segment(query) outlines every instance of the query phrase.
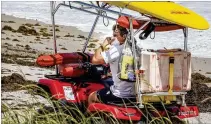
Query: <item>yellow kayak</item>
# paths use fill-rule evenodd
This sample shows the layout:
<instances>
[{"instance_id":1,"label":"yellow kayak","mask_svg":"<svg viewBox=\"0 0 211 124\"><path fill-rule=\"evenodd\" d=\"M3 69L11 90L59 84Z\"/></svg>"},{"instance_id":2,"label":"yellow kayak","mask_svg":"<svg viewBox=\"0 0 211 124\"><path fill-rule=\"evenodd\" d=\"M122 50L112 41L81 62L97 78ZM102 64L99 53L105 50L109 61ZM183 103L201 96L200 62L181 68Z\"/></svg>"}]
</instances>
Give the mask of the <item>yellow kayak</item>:
<instances>
[{"instance_id":1,"label":"yellow kayak","mask_svg":"<svg viewBox=\"0 0 211 124\"><path fill-rule=\"evenodd\" d=\"M115 5L116 6L125 8L139 12L143 14L146 14L157 18L160 19L173 23L186 27L192 28L194 29L205 30L209 28L209 25L207 21L201 16L191 10L180 5L176 3L172 2L142 2L122 1L105 1L111 5Z\"/></svg>"}]
</instances>

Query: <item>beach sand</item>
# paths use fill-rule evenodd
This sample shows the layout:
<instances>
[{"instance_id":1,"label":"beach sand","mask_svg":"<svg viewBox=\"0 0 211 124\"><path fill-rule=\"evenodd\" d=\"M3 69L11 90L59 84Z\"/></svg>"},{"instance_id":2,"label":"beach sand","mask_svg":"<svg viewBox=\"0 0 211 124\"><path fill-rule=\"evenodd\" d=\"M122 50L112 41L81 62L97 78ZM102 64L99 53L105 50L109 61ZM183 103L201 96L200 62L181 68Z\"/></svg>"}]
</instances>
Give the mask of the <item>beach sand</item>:
<instances>
[{"instance_id":1,"label":"beach sand","mask_svg":"<svg viewBox=\"0 0 211 124\"><path fill-rule=\"evenodd\" d=\"M6 25L11 27L14 31L8 30L2 30L1 41L1 50L2 61L1 66L2 76L7 76L13 73L18 73L22 75L25 79L30 80L37 81L41 78L44 78L44 74L53 74L56 72L51 68L49 69L37 67L34 63L35 63L37 57L41 54L49 54L54 53L53 36L43 36L43 32L46 34L52 34L52 29L51 25L45 24L45 23L27 19L19 18L2 14L2 18L1 22L2 22L1 28L5 27ZM56 26L57 44L58 52L66 52L81 51L85 42L85 40L88 35L88 33L80 30L74 27L68 26L60 25ZM206 58L192 57L192 70L195 74L197 72L211 78L211 58ZM2 92L2 100L11 104L20 98L21 95L25 94L25 91L17 91L13 92ZM94 33L90 43L89 42L90 47L86 50L89 52L93 52L99 44L100 41L97 39L103 34ZM28 28L36 30L39 35L35 35L20 33L16 31L23 25ZM200 117L199 117L201 122L206 123L208 118L211 118L211 113L202 113ZM197 118L191 120L192 123L196 123L198 122ZM211 82L207 82L207 85L211 87ZM11 96L9 101L5 99L9 96ZM27 99L24 100L27 101Z\"/></svg>"}]
</instances>

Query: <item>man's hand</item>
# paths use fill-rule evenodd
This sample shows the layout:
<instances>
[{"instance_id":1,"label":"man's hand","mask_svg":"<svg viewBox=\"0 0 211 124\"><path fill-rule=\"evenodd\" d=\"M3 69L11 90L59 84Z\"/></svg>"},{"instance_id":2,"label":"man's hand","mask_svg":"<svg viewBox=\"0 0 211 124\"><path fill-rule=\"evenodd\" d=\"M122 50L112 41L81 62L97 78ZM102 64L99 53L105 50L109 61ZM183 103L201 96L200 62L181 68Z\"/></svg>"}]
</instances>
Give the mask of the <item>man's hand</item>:
<instances>
[{"instance_id":1,"label":"man's hand","mask_svg":"<svg viewBox=\"0 0 211 124\"><path fill-rule=\"evenodd\" d=\"M106 37L106 38L103 43L102 45L105 47L106 46L112 43L115 39L114 37L110 38L112 37Z\"/></svg>"}]
</instances>

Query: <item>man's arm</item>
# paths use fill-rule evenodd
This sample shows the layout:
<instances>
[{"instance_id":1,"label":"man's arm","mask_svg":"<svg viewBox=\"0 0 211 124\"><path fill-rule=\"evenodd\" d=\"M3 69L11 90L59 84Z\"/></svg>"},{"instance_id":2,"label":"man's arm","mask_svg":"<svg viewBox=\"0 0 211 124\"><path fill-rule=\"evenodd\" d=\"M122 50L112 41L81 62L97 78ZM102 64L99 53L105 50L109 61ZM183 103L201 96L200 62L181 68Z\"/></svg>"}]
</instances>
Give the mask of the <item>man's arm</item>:
<instances>
[{"instance_id":1,"label":"man's arm","mask_svg":"<svg viewBox=\"0 0 211 124\"><path fill-rule=\"evenodd\" d=\"M101 54L101 53L103 49L102 50L101 45L95 52L95 53L92 59L92 63L95 64L104 64L105 62Z\"/></svg>"},{"instance_id":2,"label":"man's arm","mask_svg":"<svg viewBox=\"0 0 211 124\"><path fill-rule=\"evenodd\" d=\"M94 55L92 59L92 63L95 64L105 64L105 61L101 54L101 52L103 52L105 48L106 45L107 47L107 45L112 43L115 39L110 39L112 38L107 37L104 41L102 45L96 50Z\"/></svg>"}]
</instances>

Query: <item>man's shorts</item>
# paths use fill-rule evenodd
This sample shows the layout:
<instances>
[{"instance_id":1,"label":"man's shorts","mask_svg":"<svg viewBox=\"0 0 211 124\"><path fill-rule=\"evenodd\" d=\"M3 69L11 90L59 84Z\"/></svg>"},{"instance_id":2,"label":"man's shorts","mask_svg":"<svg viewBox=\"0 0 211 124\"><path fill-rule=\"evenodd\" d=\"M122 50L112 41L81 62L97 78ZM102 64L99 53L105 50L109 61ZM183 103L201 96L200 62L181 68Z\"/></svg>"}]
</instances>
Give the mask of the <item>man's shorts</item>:
<instances>
[{"instance_id":1,"label":"man's shorts","mask_svg":"<svg viewBox=\"0 0 211 124\"><path fill-rule=\"evenodd\" d=\"M110 90L110 88L105 88L103 89L102 89L98 91L97 92L97 97L101 102L106 104L111 103L127 103L134 102L137 100L134 98L121 98L114 95L113 94Z\"/></svg>"}]
</instances>

